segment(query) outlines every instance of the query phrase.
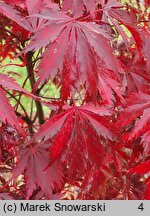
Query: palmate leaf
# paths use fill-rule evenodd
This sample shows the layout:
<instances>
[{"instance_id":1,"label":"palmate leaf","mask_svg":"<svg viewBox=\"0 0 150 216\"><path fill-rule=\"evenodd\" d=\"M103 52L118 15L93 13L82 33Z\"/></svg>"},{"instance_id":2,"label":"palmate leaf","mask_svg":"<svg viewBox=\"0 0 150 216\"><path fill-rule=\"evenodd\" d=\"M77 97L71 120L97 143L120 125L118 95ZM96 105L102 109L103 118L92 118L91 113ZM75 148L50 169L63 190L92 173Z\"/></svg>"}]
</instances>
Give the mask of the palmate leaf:
<instances>
[{"instance_id":1,"label":"palmate leaf","mask_svg":"<svg viewBox=\"0 0 150 216\"><path fill-rule=\"evenodd\" d=\"M5 123L7 122L14 127L16 127L21 133L22 131L22 130L18 123L17 117L16 116L14 110L10 104L10 103L6 95L6 93L0 86L0 119Z\"/></svg>"},{"instance_id":2,"label":"palmate leaf","mask_svg":"<svg viewBox=\"0 0 150 216\"><path fill-rule=\"evenodd\" d=\"M11 126L15 127L23 134L25 133L21 127L20 126L18 122L17 116L16 116L13 108L10 104L9 99L8 101L7 95L4 89L2 88L6 88L10 90L13 90L24 93L32 97L34 97L34 96L20 86L19 85L14 79L5 74L0 74L0 117L3 122L6 123L6 120Z\"/></svg>"},{"instance_id":3,"label":"palmate leaf","mask_svg":"<svg viewBox=\"0 0 150 216\"><path fill-rule=\"evenodd\" d=\"M63 177L62 170L57 165L53 165L47 168L49 159L48 148L49 145L45 144L44 145L40 144L37 144L33 146L27 146L23 148L21 148L18 152L18 157L17 166L14 168L13 173L12 179L16 179L19 175L24 173L26 186L27 194L27 200L37 188L40 187L44 194L45 194L50 200L53 195L53 190L57 184L57 188L61 188Z\"/></svg>"},{"instance_id":4,"label":"palmate leaf","mask_svg":"<svg viewBox=\"0 0 150 216\"><path fill-rule=\"evenodd\" d=\"M123 78L122 87L123 88L127 91L130 96L133 92L146 92L144 93L148 92L148 88L150 80L150 78L147 70L146 69L146 65L144 61L140 60L139 60L136 62L134 62L133 58L131 59L126 60L123 66L124 68Z\"/></svg>"},{"instance_id":5,"label":"palmate leaf","mask_svg":"<svg viewBox=\"0 0 150 216\"><path fill-rule=\"evenodd\" d=\"M150 115L150 95L145 93L134 93L136 94L132 94L129 98L127 102L128 102L128 106L120 116L118 120L118 124L117 125L121 127L128 127L134 120L135 122L134 126L128 137L130 141L131 140L138 138L141 134L143 134L149 129Z\"/></svg>"},{"instance_id":6,"label":"palmate leaf","mask_svg":"<svg viewBox=\"0 0 150 216\"><path fill-rule=\"evenodd\" d=\"M53 12L57 13L58 9L59 9L57 4L52 3L52 1L46 0L34 0L36 1L25 0L25 5L26 5L29 16L30 17L25 17L25 23L27 30L31 31L29 32L34 32L38 31L38 30L43 28L46 24L47 23L47 19L39 18L34 16L34 14L36 14L40 13L43 9L46 10L47 8L51 10Z\"/></svg>"},{"instance_id":7,"label":"palmate leaf","mask_svg":"<svg viewBox=\"0 0 150 216\"><path fill-rule=\"evenodd\" d=\"M81 90L85 86L88 93L94 97L99 92L102 98L102 100L108 104L112 104L112 101L115 101L115 93L121 98L122 94L120 86L120 81L118 77L118 69L117 60L112 52L114 51L108 41L112 39L111 38L102 27L94 23L85 21L80 21L77 19L71 18L64 13L52 8L51 3L48 6L46 2L37 1L31 4L27 0L26 3L29 17L22 18L11 18L9 10L5 7L5 14L19 24L30 31L35 33L31 39L29 45L25 48L25 52L28 52L32 50L37 50L43 47L47 47L44 53L38 69L38 74L39 78L36 86L43 83L48 79L54 80L59 74L62 79L58 84L62 86L61 93L62 98L66 100L70 96L74 96L75 93ZM90 1L90 3L84 3L86 5L91 4L95 4L95 1ZM64 89L68 89L68 93L67 95ZM18 16L18 12L16 11L16 15ZM65 41L61 39L65 37ZM23 25L20 22L22 19ZM42 6L40 11L40 5Z\"/></svg>"},{"instance_id":8,"label":"palmate leaf","mask_svg":"<svg viewBox=\"0 0 150 216\"><path fill-rule=\"evenodd\" d=\"M52 144L50 147L50 157L51 161L59 161L65 162L72 170L83 170L88 168L88 166L93 164L100 165L104 156L104 149L103 142L109 140L116 140L116 137L114 133L110 128L112 127L105 117L110 114L106 108L102 107L95 108L90 103L88 106L74 107L70 107L62 113L55 116L46 122L38 131L33 138L33 140L40 140L48 142L49 138L52 140Z\"/></svg>"},{"instance_id":9,"label":"palmate leaf","mask_svg":"<svg viewBox=\"0 0 150 216\"><path fill-rule=\"evenodd\" d=\"M91 94L95 95L98 90L100 90L99 76L102 76L107 70L111 71L112 82L111 79L109 84L106 80L105 86L110 89L110 93L112 96L115 91L116 93L116 88L120 85L117 74L118 69L117 65L117 61L113 53L113 50L108 41L110 38L109 36L103 28L93 23L85 22L76 20L60 12L56 17L51 11L47 11L38 16L49 20L46 26L33 35L29 44L25 49L25 53L26 52L39 49L43 47L47 47L46 51L44 52L43 57L39 65L38 72L39 79L38 80L37 85L42 84L47 80L56 78L59 73L62 78L61 83L63 90L64 86L70 91L70 95L72 95L73 89L79 91L81 87L86 84L86 88ZM113 96L109 97L109 102L105 92L103 92L102 97L107 103L111 103ZM117 81L116 82L117 86L112 84L113 80ZM66 78L68 81L66 84Z\"/></svg>"},{"instance_id":10,"label":"palmate leaf","mask_svg":"<svg viewBox=\"0 0 150 216\"><path fill-rule=\"evenodd\" d=\"M10 1L0 2L0 13L1 13L14 21L19 25L30 32L35 32L40 29L44 27L47 20L38 18L32 15L39 13L42 9L47 7L55 10L58 9L56 6L57 5L46 0L37 0L33 1L25 0L23 1ZM26 9L29 16L25 16L25 14L20 13L20 11L16 9L16 7L14 6L16 6L21 9Z\"/></svg>"},{"instance_id":11,"label":"palmate leaf","mask_svg":"<svg viewBox=\"0 0 150 216\"><path fill-rule=\"evenodd\" d=\"M126 34L126 33L122 27L122 26L126 27L131 34L132 36L133 41L137 44L137 48L140 54L141 54L142 44L142 37L140 31L141 31L140 28L137 27L137 22L136 15L133 13L129 13L129 11L125 10L123 4L122 4L116 0L112 0L104 1L103 0L101 1L102 11L102 22L104 22L104 24L109 23L111 22L114 26L118 33L121 35L124 42L127 48L129 48L128 42L129 44L128 37ZM129 7L130 9L130 6ZM132 11L132 8L131 9Z\"/></svg>"}]
</instances>

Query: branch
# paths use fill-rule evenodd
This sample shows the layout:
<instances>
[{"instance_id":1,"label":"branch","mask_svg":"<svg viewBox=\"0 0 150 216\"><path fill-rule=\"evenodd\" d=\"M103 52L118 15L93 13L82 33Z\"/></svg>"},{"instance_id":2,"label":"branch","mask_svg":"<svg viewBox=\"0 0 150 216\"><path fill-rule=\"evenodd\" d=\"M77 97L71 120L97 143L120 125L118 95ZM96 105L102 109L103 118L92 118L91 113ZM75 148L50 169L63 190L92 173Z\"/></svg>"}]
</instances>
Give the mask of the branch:
<instances>
[{"instance_id":1,"label":"branch","mask_svg":"<svg viewBox=\"0 0 150 216\"><path fill-rule=\"evenodd\" d=\"M31 88L33 89L35 85L36 81L35 80L33 69L33 65L32 58L33 54L32 52L28 52L26 55L26 59L27 63L26 68L27 66L27 71L30 82ZM45 122L44 119L44 114L42 106L40 102L39 101L35 101L37 109L37 114L39 122L40 125L44 123Z\"/></svg>"}]
</instances>

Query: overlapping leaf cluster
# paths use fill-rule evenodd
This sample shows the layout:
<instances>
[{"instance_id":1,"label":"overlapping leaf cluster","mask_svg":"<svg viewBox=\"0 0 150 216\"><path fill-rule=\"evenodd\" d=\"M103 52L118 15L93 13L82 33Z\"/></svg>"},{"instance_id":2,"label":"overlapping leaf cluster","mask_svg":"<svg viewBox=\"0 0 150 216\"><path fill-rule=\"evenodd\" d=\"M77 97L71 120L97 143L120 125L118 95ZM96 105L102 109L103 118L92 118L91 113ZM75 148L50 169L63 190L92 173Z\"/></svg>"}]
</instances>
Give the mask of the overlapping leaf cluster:
<instances>
[{"instance_id":1,"label":"overlapping leaf cluster","mask_svg":"<svg viewBox=\"0 0 150 216\"><path fill-rule=\"evenodd\" d=\"M149 49L150 43L150 30L149 21L150 1L133 1L101 0L65 0L61 1L39 0L0 0L0 20L4 20L0 28L0 39L1 43L0 58L2 64L0 76L0 117L2 122L0 130L1 149L0 154L1 166L0 171L9 170L9 180L1 174L0 180L1 184L0 199L54 199L58 198L67 199L150 199L150 180L149 176L150 166L150 129L149 125L150 119L150 53ZM21 64L14 64L14 67L26 67L27 73L26 79L30 81L31 93L24 89L25 82L22 87L4 71L10 64L3 63L8 59L18 58ZM60 91L60 98L44 97L41 90L52 81ZM35 101L37 111L32 119L33 110L29 114L21 105L22 94ZM48 119L43 112L43 105L48 106L51 111ZM10 105L10 98L16 99L17 103L14 107ZM18 113L18 105L23 109L25 115Z\"/></svg>"}]
</instances>

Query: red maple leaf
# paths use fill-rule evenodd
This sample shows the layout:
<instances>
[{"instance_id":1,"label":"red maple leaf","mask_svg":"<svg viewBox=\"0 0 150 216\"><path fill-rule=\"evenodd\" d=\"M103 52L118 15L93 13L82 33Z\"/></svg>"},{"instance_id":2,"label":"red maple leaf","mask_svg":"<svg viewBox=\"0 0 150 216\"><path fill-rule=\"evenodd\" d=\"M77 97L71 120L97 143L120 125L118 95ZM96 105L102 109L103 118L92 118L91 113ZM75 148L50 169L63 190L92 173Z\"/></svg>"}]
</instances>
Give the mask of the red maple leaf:
<instances>
[{"instance_id":1,"label":"red maple leaf","mask_svg":"<svg viewBox=\"0 0 150 216\"><path fill-rule=\"evenodd\" d=\"M71 95L74 94L74 91L79 91L81 87L86 84L86 88L94 97L98 90L99 90L104 101L107 101L107 103L111 103L114 97L113 95L114 91L121 98L121 93L116 89L120 87L119 78L118 80L117 72L118 71L116 58L113 54L113 50L108 41L109 36L104 29L97 25L89 22L89 23L73 19L63 13L58 13L58 16L54 15L51 11L47 11L39 16L48 20L47 25L43 28L34 34L29 45L25 49L26 52L39 49L43 47L48 47L44 53L38 69L38 74L39 78L37 84L38 85L44 83L46 80L51 79L53 80L59 73L62 78L61 82L62 88L68 89ZM104 90L106 87L110 93L109 99ZM63 37L66 40L62 40Z\"/></svg>"},{"instance_id":2,"label":"red maple leaf","mask_svg":"<svg viewBox=\"0 0 150 216\"><path fill-rule=\"evenodd\" d=\"M128 136L128 139L131 140L138 138L141 134L143 134L149 130L150 114L150 95L145 93L136 93L131 95L128 100L128 104L127 108L125 108L124 112L121 114L118 120L118 126L129 128L132 126L130 125L132 125L133 129L130 132ZM131 124L134 122L132 121L134 121L135 121L134 125Z\"/></svg>"},{"instance_id":3,"label":"red maple leaf","mask_svg":"<svg viewBox=\"0 0 150 216\"><path fill-rule=\"evenodd\" d=\"M48 147L50 145L44 144L45 145L37 144L33 146L30 145L20 149L18 152L18 157L17 166L14 168L13 173L12 179L14 179L20 175L21 174L25 172L25 180L27 192L27 200L37 188L40 187L45 195L50 199L53 194L53 190L57 184L57 188L61 188L63 177L63 175L61 169L57 165L53 165L49 167L46 169L49 160Z\"/></svg>"},{"instance_id":4,"label":"red maple leaf","mask_svg":"<svg viewBox=\"0 0 150 216\"><path fill-rule=\"evenodd\" d=\"M16 22L16 23L30 32L34 32L44 27L47 20L36 17L35 16L33 17L34 14L39 14L42 9L47 8L51 9L55 11L59 8L54 3L50 3L50 2L46 0L42 0L32 1L27 0L23 1L11 1L11 5L8 0L6 3L2 2L0 2L0 12L4 15ZM22 13L14 7L16 6L22 9L23 7L24 11L26 8L26 13ZM10 4L5 4L8 3Z\"/></svg>"},{"instance_id":5,"label":"red maple leaf","mask_svg":"<svg viewBox=\"0 0 150 216\"><path fill-rule=\"evenodd\" d=\"M66 163L70 167L72 171L75 170L82 170L86 169L94 163L95 164L100 165L104 156L104 151L105 145L104 143L108 140L116 140L116 137L114 133L111 129L111 124L106 120L106 115L110 115L110 112L104 107L100 107L94 108L93 104L89 104L84 106L78 107L76 106L72 107L68 107L68 109L62 113L57 115L53 117L44 124L39 130L33 138L37 140L42 139L42 141L46 141L50 139L52 140L52 144L50 147L50 157L51 161L61 161Z\"/></svg>"},{"instance_id":6,"label":"red maple leaf","mask_svg":"<svg viewBox=\"0 0 150 216\"><path fill-rule=\"evenodd\" d=\"M8 100L6 91L2 88L8 88L9 90L13 90L21 92L26 94L32 97L34 97L34 96L20 86L19 85L14 79L10 77L5 74L0 74L0 108L1 106L0 113L0 117L5 124L6 122L6 121L11 125L16 127L20 132L24 134L25 133L21 127L20 126L18 122L17 116L16 116L13 108L10 104L9 100Z\"/></svg>"},{"instance_id":7,"label":"red maple leaf","mask_svg":"<svg viewBox=\"0 0 150 216\"><path fill-rule=\"evenodd\" d=\"M15 64L8 64L4 66L26 66L27 75L25 81L30 82L31 89L38 96L33 96L17 84L14 79L4 74L0 74L0 119L2 123L0 130L0 141L1 171L12 173L12 177L7 183L5 176L0 178L3 191L0 195L0 199L10 198L11 194L15 199L25 198L30 199L53 199L64 194L62 198L81 199L140 199L149 198L150 188L150 177L145 180L150 170L150 102L149 85L150 81L149 70L150 63L149 50L150 41L149 26L149 1L145 0L126 3L121 4L118 0L38 0L0 0L0 19L2 24L0 28L1 33L0 38L0 55L2 59L12 58L17 55L23 63L21 65ZM25 114L24 119L29 135L25 144L25 136L21 136L22 129L15 113L22 116L22 110ZM31 102L31 110L26 111L21 102L21 94L26 94L38 100ZM51 96L53 92L47 92L50 88L49 83L56 86L60 94L57 98ZM20 108L16 110L10 104L12 98L19 102L15 105ZM46 121L48 113L43 105L50 107L50 118ZM10 100L7 96L7 90L20 92L19 95L9 92ZM21 183L15 180L21 179ZM12 126L17 128L12 130Z\"/></svg>"},{"instance_id":8,"label":"red maple leaf","mask_svg":"<svg viewBox=\"0 0 150 216\"><path fill-rule=\"evenodd\" d=\"M134 13L130 13L129 10L124 10L124 6L119 2L116 0L112 0L104 1L102 0L101 2L101 6L102 8L98 13L102 14L101 22L105 24L104 25L107 23L108 24L112 23L117 31L121 36L127 48L129 48L129 43L128 38L124 29L122 26L126 27L133 37L133 41L136 42L139 53L141 54L142 42L142 37L140 32L140 28L137 27L137 21L136 17ZM108 25L104 27L106 28L110 28L110 32L112 31L110 25ZM129 4L128 7L130 8Z\"/></svg>"},{"instance_id":9,"label":"red maple leaf","mask_svg":"<svg viewBox=\"0 0 150 216\"><path fill-rule=\"evenodd\" d=\"M123 75L122 87L127 94L130 95L134 92L146 92L144 93L148 92L148 88L150 80L148 72L146 69L146 65L144 61L142 60L138 60L134 62L134 57L130 58L132 59L127 58L126 60L125 56L122 56L124 63L122 62L123 67L124 69L122 73Z\"/></svg>"}]
</instances>

